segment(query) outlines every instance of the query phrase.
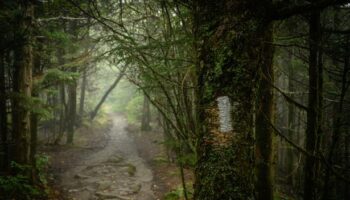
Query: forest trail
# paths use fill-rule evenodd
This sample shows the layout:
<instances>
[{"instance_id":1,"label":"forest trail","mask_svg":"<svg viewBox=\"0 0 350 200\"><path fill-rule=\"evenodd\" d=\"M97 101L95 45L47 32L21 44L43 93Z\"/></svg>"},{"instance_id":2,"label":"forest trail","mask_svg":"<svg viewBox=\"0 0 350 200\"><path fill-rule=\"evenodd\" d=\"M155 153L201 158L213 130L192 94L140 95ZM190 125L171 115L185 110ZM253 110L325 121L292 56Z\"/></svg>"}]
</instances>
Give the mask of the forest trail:
<instances>
[{"instance_id":1,"label":"forest trail","mask_svg":"<svg viewBox=\"0 0 350 200\"><path fill-rule=\"evenodd\" d=\"M153 175L151 170L145 163L145 162L138 154L136 146L133 140L125 129L127 125L126 119L120 115L113 115L113 126L109 133L109 139L107 145L99 151L88 155L81 159L77 164L60 175L60 184L64 191L68 192L67 196L71 199L78 200L100 200L104 199L115 200L152 200L156 199L151 188L152 186Z\"/></svg>"}]
</instances>

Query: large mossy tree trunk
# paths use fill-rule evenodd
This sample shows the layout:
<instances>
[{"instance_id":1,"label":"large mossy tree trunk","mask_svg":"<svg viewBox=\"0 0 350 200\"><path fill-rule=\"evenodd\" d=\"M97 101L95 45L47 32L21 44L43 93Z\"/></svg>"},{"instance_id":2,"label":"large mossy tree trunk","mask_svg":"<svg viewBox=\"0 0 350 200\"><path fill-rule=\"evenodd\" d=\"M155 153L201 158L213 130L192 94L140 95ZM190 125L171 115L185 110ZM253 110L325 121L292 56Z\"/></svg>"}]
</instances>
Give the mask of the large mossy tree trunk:
<instances>
[{"instance_id":1,"label":"large mossy tree trunk","mask_svg":"<svg viewBox=\"0 0 350 200\"><path fill-rule=\"evenodd\" d=\"M198 85L198 107L199 119L197 155L198 161L195 173L196 178L194 199L202 200L237 199L252 199L254 195L253 187L254 183L254 151L253 132L254 122L253 117L255 98L257 74L264 71L266 78L260 91L260 95L269 94L264 101L257 101L269 107L260 111L268 115L272 114L272 99L268 99L271 95L270 85L272 71L271 66L273 53L269 46L272 39L271 25L267 20L265 21L270 1L266 0L260 1L256 0L240 1L231 0L219 1L194 1L194 29L196 40L196 48L199 53L197 65ZM264 124L258 133L260 138L267 136L269 137L257 141L261 147L266 146L259 158L258 174L261 179L267 182L267 186L257 185L258 195L265 191L270 192L266 195L271 197L272 189L266 188L271 186L272 177L270 171L271 158L272 138L268 124ZM223 119L217 104L222 98L228 98L231 122L227 119ZM230 123L227 128L223 128L224 123ZM264 119L265 122L271 119Z\"/></svg>"},{"instance_id":2,"label":"large mossy tree trunk","mask_svg":"<svg viewBox=\"0 0 350 200\"><path fill-rule=\"evenodd\" d=\"M34 11L34 7L31 1L23 1L19 4L21 11L20 20L18 26L18 36L22 38L17 40L21 42L16 47L14 51L15 55L14 69L13 88L14 93L16 94L13 101L13 133L14 146L15 150L12 160L19 164L29 164L30 142L30 104L32 85L32 70L33 60L32 45L33 39L32 39Z\"/></svg>"}]
</instances>

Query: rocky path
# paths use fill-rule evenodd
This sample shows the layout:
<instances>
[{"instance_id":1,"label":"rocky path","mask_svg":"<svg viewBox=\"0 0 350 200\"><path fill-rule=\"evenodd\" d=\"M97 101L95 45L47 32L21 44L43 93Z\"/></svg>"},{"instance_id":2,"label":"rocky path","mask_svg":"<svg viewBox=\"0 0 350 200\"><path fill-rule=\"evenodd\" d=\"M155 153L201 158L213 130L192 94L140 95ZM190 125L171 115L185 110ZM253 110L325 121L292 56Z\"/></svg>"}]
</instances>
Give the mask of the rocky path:
<instances>
[{"instance_id":1,"label":"rocky path","mask_svg":"<svg viewBox=\"0 0 350 200\"><path fill-rule=\"evenodd\" d=\"M134 142L125 129L127 125L126 120L121 116L113 116L113 127L110 132L108 144L101 150L90 154L82 159L73 167L69 169L60 176L60 183L69 199L82 200L100 200L104 199L115 200L154 200L156 199L151 188L153 176L152 172L143 159L139 156Z\"/></svg>"}]
</instances>

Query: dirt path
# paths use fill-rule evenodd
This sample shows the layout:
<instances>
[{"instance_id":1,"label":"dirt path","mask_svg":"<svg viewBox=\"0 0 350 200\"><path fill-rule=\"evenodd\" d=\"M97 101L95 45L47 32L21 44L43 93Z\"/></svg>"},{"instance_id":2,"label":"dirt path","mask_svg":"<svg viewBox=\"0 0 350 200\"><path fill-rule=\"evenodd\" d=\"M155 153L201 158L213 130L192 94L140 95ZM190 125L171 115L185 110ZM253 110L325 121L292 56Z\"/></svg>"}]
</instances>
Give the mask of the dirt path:
<instances>
[{"instance_id":1,"label":"dirt path","mask_svg":"<svg viewBox=\"0 0 350 200\"><path fill-rule=\"evenodd\" d=\"M125 129L127 123L123 116L115 115L113 118L113 126L109 133L109 140L107 145L102 149L96 152L91 153L83 158L73 167L68 169L59 176L61 186L70 199L83 200L99 200L103 199L118 200L154 200L156 199L151 188L153 176L151 169L146 165L144 160L139 156L134 142Z\"/></svg>"}]
</instances>

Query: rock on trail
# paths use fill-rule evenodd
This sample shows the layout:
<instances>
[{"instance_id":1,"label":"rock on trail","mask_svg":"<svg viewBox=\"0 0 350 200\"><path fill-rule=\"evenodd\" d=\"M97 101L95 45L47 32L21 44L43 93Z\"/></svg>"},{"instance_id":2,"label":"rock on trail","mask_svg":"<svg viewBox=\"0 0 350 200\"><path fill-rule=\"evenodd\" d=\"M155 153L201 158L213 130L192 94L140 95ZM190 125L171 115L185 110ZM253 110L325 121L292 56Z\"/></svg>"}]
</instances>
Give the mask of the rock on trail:
<instances>
[{"instance_id":1,"label":"rock on trail","mask_svg":"<svg viewBox=\"0 0 350 200\"><path fill-rule=\"evenodd\" d=\"M101 150L93 153L84 158L74 167L69 169L60 176L60 184L67 195L70 199L81 200L100 200L104 199L115 200L154 200L156 199L151 188L153 176L152 172L145 162L138 154L137 149L133 140L128 134L126 130L127 123L124 117L117 115L113 115L113 126L110 131L108 144Z\"/></svg>"}]
</instances>

